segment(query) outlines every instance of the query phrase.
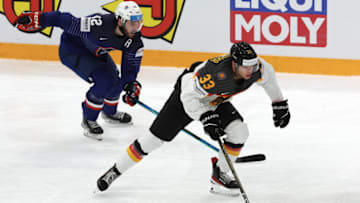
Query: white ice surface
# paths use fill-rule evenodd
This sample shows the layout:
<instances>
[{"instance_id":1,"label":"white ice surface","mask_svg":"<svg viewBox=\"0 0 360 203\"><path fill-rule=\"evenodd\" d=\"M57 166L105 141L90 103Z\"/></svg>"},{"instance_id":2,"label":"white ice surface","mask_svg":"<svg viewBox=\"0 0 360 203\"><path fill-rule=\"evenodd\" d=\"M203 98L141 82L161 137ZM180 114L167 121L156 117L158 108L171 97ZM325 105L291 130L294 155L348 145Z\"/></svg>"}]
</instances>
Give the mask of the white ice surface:
<instances>
[{"instance_id":1,"label":"white ice surface","mask_svg":"<svg viewBox=\"0 0 360 203\"><path fill-rule=\"evenodd\" d=\"M108 191L100 194L93 194L96 179L106 171L114 162L119 152L124 149L137 137L147 132L154 115L140 106L130 107L120 103L119 109L130 113L133 117L134 125L115 128L104 124L100 117L100 121L105 131L104 140L100 142L84 137L80 126L81 118L81 110L80 105L89 86L64 66L56 62L39 62L0 59L0 202L9 203L72 203L105 202L109 203L138 202L215 202L242 202L241 198L218 196L209 193L209 181L211 170L210 157L216 155L211 149L184 133L180 133L174 141L163 146L128 171L115 182ZM264 163L236 164L236 170L252 203L301 203L305 202L318 203L360 203L360 77L344 77L288 74L277 74L283 93L289 100L292 119L288 127L284 129L278 129L273 126L270 102L263 89L256 85L233 99L233 103L248 123L251 136L241 154L264 153L268 157ZM159 111L172 89L173 84L181 69L150 67L143 67L138 77L144 86L140 100ZM217 146L204 135L199 122L194 122L186 128Z\"/></svg>"}]
</instances>

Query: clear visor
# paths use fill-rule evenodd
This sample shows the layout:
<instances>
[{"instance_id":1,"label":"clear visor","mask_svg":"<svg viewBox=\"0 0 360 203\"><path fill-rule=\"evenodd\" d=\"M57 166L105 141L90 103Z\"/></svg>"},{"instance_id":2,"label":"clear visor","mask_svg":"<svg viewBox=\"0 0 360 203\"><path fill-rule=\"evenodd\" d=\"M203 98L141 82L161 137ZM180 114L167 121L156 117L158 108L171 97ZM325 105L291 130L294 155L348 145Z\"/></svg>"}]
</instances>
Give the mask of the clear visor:
<instances>
[{"instance_id":1,"label":"clear visor","mask_svg":"<svg viewBox=\"0 0 360 203\"><path fill-rule=\"evenodd\" d=\"M142 19L143 15L141 14L137 15L134 15L130 16L130 20L128 21L132 21L129 23L132 23L135 27L136 25L136 32L139 32L141 29L143 25L143 17Z\"/></svg>"},{"instance_id":2,"label":"clear visor","mask_svg":"<svg viewBox=\"0 0 360 203\"><path fill-rule=\"evenodd\" d=\"M134 15L130 16L130 19L128 20L133 21L142 21L142 14L138 14L140 15Z\"/></svg>"},{"instance_id":3,"label":"clear visor","mask_svg":"<svg viewBox=\"0 0 360 203\"><path fill-rule=\"evenodd\" d=\"M259 70L259 66L258 59L257 57L253 59L245 59L242 61L242 65L240 66L243 66L245 68L249 68L253 67L253 72L255 72Z\"/></svg>"}]
</instances>

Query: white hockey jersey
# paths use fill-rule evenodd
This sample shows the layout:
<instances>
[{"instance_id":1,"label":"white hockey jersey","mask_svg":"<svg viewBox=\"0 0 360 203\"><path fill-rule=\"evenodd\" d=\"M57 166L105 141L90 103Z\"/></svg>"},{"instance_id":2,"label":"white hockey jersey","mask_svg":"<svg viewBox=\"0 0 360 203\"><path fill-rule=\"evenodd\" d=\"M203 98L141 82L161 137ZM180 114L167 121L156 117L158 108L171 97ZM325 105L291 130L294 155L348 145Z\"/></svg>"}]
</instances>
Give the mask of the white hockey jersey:
<instances>
[{"instance_id":1,"label":"white hockey jersey","mask_svg":"<svg viewBox=\"0 0 360 203\"><path fill-rule=\"evenodd\" d=\"M283 96L278 84L273 67L263 59L259 58L259 69L253 73L250 79L246 80L234 80L233 75L231 58L228 54L224 56L217 57L208 60L202 63L195 68L194 72L190 72L183 75L181 79L181 91L180 98L183 104L186 113L194 120L199 120L200 116L207 111L216 109L219 104L226 102L233 96L246 90L254 83L256 83L264 88L267 94L270 98L272 102L284 100Z\"/></svg>"}]
</instances>

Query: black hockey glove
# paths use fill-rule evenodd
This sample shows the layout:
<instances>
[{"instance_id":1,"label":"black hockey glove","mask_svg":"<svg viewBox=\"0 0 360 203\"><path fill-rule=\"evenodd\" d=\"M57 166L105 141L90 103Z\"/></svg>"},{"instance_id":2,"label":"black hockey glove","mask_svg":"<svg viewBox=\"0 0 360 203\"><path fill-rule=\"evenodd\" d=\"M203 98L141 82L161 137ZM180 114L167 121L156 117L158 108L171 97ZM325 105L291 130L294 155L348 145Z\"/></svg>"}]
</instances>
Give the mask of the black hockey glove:
<instances>
[{"instance_id":1,"label":"black hockey glove","mask_svg":"<svg viewBox=\"0 0 360 203\"><path fill-rule=\"evenodd\" d=\"M139 98L140 93L141 89L142 86L141 86L140 82L136 81L132 81L134 82L130 82L124 85L124 91L126 91L125 95L123 95L123 101L131 106L134 106Z\"/></svg>"},{"instance_id":2,"label":"black hockey glove","mask_svg":"<svg viewBox=\"0 0 360 203\"><path fill-rule=\"evenodd\" d=\"M224 130L220 127L220 118L219 114L214 111L207 111L200 116L200 121L202 122L204 129L205 133L209 135L213 140L218 140L221 136L225 135L225 134Z\"/></svg>"},{"instance_id":3,"label":"black hockey glove","mask_svg":"<svg viewBox=\"0 0 360 203\"><path fill-rule=\"evenodd\" d=\"M287 101L289 100L283 100L285 101L281 101L272 103L273 113L273 118L275 127L278 127L283 128L287 126L290 120L290 114Z\"/></svg>"},{"instance_id":4,"label":"black hockey glove","mask_svg":"<svg viewBox=\"0 0 360 203\"><path fill-rule=\"evenodd\" d=\"M16 20L16 27L20 30L24 32L31 33L38 32L42 29L40 21L41 12L39 11L33 11L35 12L29 11L24 11Z\"/></svg>"}]
</instances>

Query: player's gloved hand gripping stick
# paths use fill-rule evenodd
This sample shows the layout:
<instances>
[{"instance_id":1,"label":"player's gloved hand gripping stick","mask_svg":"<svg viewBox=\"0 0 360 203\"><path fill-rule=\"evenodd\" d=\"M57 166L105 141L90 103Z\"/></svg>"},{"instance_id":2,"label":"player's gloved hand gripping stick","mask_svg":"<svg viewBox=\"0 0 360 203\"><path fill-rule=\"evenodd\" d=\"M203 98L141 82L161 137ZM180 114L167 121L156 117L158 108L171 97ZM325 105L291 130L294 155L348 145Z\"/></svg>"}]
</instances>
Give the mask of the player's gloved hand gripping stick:
<instances>
[{"instance_id":1,"label":"player's gloved hand gripping stick","mask_svg":"<svg viewBox=\"0 0 360 203\"><path fill-rule=\"evenodd\" d=\"M139 98L142 86L141 86L140 82L136 81L126 83L124 87L125 95L123 95L123 101L131 106L134 106L137 102Z\"/></svg>"},{"instance_id":2,"label":"player's gloved hand gripping stick","mask_svg":"<svg viewBox=\"0 0 360 203\"><path fill-rule=\"evenodd\" d=\"M224 130L220 127L220 115L214 111L208 111L201 115L200 120L203 124L205 133L209 135L213 140L217 140L225 134Z\"/></svg>"}]
</instances>

